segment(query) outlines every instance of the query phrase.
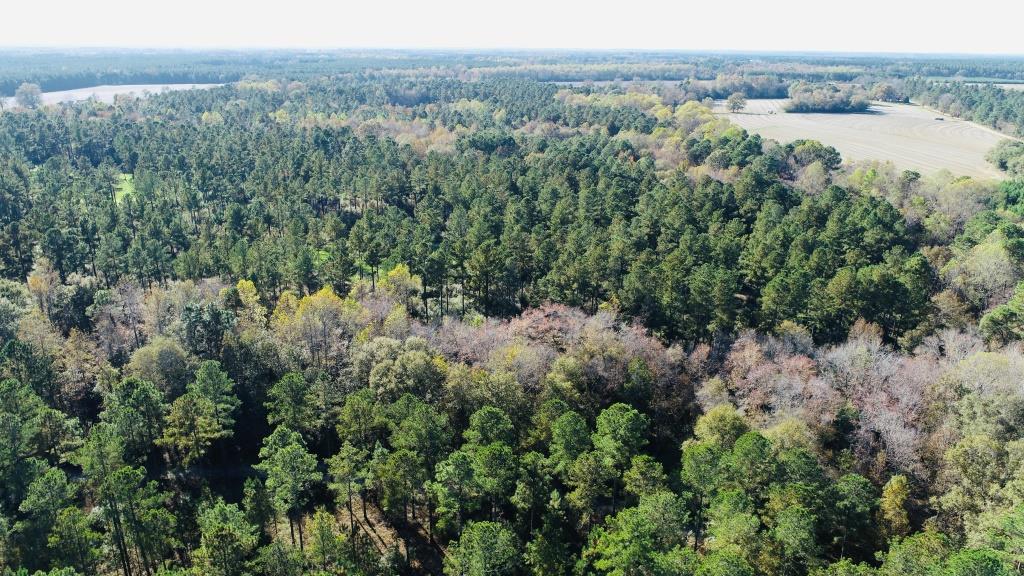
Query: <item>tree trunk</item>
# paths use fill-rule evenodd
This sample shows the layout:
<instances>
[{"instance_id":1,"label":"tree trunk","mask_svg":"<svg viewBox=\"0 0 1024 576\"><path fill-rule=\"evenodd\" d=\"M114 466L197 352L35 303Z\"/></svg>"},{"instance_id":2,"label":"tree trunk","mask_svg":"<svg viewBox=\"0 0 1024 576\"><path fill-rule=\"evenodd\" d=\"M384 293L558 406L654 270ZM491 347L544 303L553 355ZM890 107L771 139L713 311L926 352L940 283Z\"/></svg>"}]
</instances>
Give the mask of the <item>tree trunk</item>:
<instances>
[{"instance_id":1,"label":"tree trunk","mask_svg":"<svg viewBox=\"0 0 1024 576\"><path fill-rule=\"evenodd\" d=\"M349 516L350 532L349 537L351 548L351 552L354 559L356 553L355 530L355 523L353 506L352 501L353 496L352 493L351 481L348 485L348 501L347 505Z\"/></svg>"},{"instance_id":2,"label":"tree trunk","mask_svg":"<svg viewBox=\"0 0 1024 576\"><path fill-rule=\"evenodd\" d=\"M353 509L353 496L351 487L351 483L348 483L347 488L347 508L349 515L350 533L350 537L353 537L355 533L355 525Z\"/></svg>"},{"instance_id":3,"label":"tree trunk","mask_svg":"<svg viewBox=\"0 0 1024 576\"><path fill-rule=\"evenodd\" d=\"M125 576L132 576L131 564L127 549L121 524L119 519L113 520L115 537L119 557Z\"/></svg>"}]
</instances>

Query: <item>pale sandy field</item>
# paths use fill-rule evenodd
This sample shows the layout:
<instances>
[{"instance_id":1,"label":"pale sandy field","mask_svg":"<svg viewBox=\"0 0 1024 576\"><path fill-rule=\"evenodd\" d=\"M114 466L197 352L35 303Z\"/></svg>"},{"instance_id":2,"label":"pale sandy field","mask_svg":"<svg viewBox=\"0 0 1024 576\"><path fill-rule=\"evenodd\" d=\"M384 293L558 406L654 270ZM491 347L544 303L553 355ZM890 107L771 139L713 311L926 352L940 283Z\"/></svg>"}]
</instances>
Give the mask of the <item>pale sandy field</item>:
<instances>
[{"instance_id":1,"label":"pale sandy field","mask_svg":"<svg viewBox=\"0 0 1024 576\"><path fill-rule=\"evenodd\" d=\"M142 95L174 90L199 89L214 87L219 84L148 84L146 85L104 85L64 91L43 92L42 97L44 104L53 104L63 102L83 101L93 97L100 101L110 103L117 95L126 94ZM8 98L4 101L5 106L14 106L14 98Z\"/></svg>"},{"instance_id":2,"label":"pale sandy field","mask_svg":"<svg viewBox=\"0 0 1024 576\"><path fill-rule=\"evenodd\" d=\"M784 100L750 100L745 110L735 114L725 112L723 103L718 103L716 110L747 130L781 142L788 142L799 139L814 139L838 149L846 160L890 160L900 169L911 169L927 174L946 169L956 175L979 177L1002 178L1002 174L985 160L986 153L1005 137L995 131L971 122L961 120L912 104L874 103L868 113L846 114L791 114L783 111Z\"/></svg>"}]
</instances>

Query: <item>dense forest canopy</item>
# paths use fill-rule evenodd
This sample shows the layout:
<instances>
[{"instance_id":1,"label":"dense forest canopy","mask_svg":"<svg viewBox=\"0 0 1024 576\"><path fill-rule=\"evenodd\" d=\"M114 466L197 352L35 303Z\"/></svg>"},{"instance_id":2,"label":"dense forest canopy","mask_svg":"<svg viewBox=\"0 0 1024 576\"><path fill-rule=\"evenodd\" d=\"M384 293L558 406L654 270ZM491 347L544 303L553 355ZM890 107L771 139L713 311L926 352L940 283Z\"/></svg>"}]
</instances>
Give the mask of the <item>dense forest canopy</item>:
<instances>
[{"instance_id":1,"label":"dense forest canopy","mask_svg":"<svg viewBox=\"0 0 1024 576\"><path fill-rule=\"evenodd\" d=\"M768 55L435 53L371 53L347 56L279 53L87 55L64 71L55 55L18 55L0 67L1 86L73 87L82 82L213 81L224 86L103 102L18 106L0 113L0 564L4 574L153 576L157 574L740 575L1009 575L1024 566L1021 372L1024 367L1024 180L993 181L897 170L888 162L845 163L836 150L815 141L772 142L733 126L701 101L735 94L905 98L947 93L963 116L991 124L1021 111L1007 90L914 78L907 75L1018 77L1024 65L1012 60ZM992 153L1012 177L1019 147Z\"/></svg>"}]
</instances>

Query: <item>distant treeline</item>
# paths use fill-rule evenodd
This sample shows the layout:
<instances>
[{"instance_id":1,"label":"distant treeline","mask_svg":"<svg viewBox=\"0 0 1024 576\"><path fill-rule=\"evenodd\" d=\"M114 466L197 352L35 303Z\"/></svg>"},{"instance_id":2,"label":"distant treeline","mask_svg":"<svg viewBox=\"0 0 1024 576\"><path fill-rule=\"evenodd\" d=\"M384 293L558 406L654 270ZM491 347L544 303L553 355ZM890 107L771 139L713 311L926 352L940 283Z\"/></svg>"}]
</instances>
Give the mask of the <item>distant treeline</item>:
<instances>
[{"instance_id":1,"label":"distant treeline","mask_svg":"<svg viewBox=\"0 0 1024 576\"><path fill-rule=\"evenodd\" d=\"M761 56L766 61L781 63L799 62L806 66L831 67L837 69L844 66L860 68L863 72L896 78L930 77L969 78L981 78L1011 80L1024 80L1024 64L1018 59L990 56L965 57L916 55L912 56L880 55L806 55L780 54L772 56ZM845 79L837 76L827 79L835 81L852 80L852 76Z\"/></svg>"},{"instance_id":2,"label":"distant treeline","mask_svg":"<svg viewBox=\"0 0 1024 576\"><path fill-rule=\"evenodd\" d=\"M83 54L10 52L0 52L0 95L12 96L19 85L25 82L38 84L43 91L59 91L101 85L176 83L222 83L236 81L247 76L270 77L287 70L290 77L299 78L373 70L413 68L426 68L455 60L462 66L496 66L501 61L492 55L468 53L444 59L440 53L416 52L297 52L287 51L239 52L222 51L210 52L133 52L103 51Z\"/></svg>"},{"instance_id":3,"label":"distant treeline","mask_svg":"<svg viewBox=\"0 0 1024 576\"><path fill-rule=\"evenodd\" d=\"M741 93L748 98L782 98L786 97L790 83L775 75L755 75L721 74L712 81L689 81L682 84L688 99L701 100L706 97L717 99L723 99L734 93Z\"/></svg>"},{"instance_id":4,"label":"distant treeline","mask_svg":"<svg viewBox=\"0 0 1024 576\"><path fill-rule=\"evenodd\" d=\"M469 80L502 75L545 82L670 81L697 81L718 83L720 78L769 79L774 83L799 81L816 82L852 82L865 77L900 79L915 77L943 77L1024 80L1024 63L1000 58L955 58L837 55L763 54L700 54L669 52L626 52L612 57L604 53L471 52L413 51L209 51L203 52L171 51L131 52L108 50L75 53L14 51L0 52L0 95L11 96L22 82L36 83L45 91L66 90L105 84L179 83L218 83L235 81L247 76L305 78L342 74L416 70L419 77L429 76L429 70L466 74ZM755 84L739 90L751 97L782 97L785 92ZM712 89L711 97L721 97L728 94Z\"/></svg>"}]
</instances>

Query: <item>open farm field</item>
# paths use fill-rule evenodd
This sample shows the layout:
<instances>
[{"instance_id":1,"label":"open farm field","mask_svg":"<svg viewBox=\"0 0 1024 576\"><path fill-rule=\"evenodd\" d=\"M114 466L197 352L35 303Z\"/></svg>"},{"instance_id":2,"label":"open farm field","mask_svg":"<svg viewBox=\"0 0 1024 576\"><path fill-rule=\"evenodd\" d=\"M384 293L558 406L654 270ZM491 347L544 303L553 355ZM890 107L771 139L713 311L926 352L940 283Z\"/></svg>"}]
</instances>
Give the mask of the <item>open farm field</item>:
<instances>
[{"instance_id":1,"label":"open farm field","mask_svg":"<svg viewBox=\"0 0 1024 576\"><path fill-rule=\"evenodd\" d=\"M955 174L977 177L1001 178L1001 173L985 160L985 153L1006 137L988 128L912 104L873 103L869 112L849 114L815 113L786 113L783 108L786 100L749 100L747 107L741 113L725 113L724 103L718 103L716 110L747 130L781 142L788 142L799 139L815 139L838 149L846 160L890 160L900 168L932 173L945 169Z\"/></svg>"},{"instance_id":2,"label":"open farm field","mask_svg":"<svg viewBox=\"0 0 1024 576\"><path fill-rule=\"evenodd\" d=\"M210 88L218 84L137 84L133 85L104 85L70 90L43 92L41 96L44 104L54 104L64 102L84 101L92 97L104 102L113 102L116 96L128 94L141 95L166 91ZM12 106L15 102L14 97L4 99L5 106Z\"/></svg>"}]
</instances>

